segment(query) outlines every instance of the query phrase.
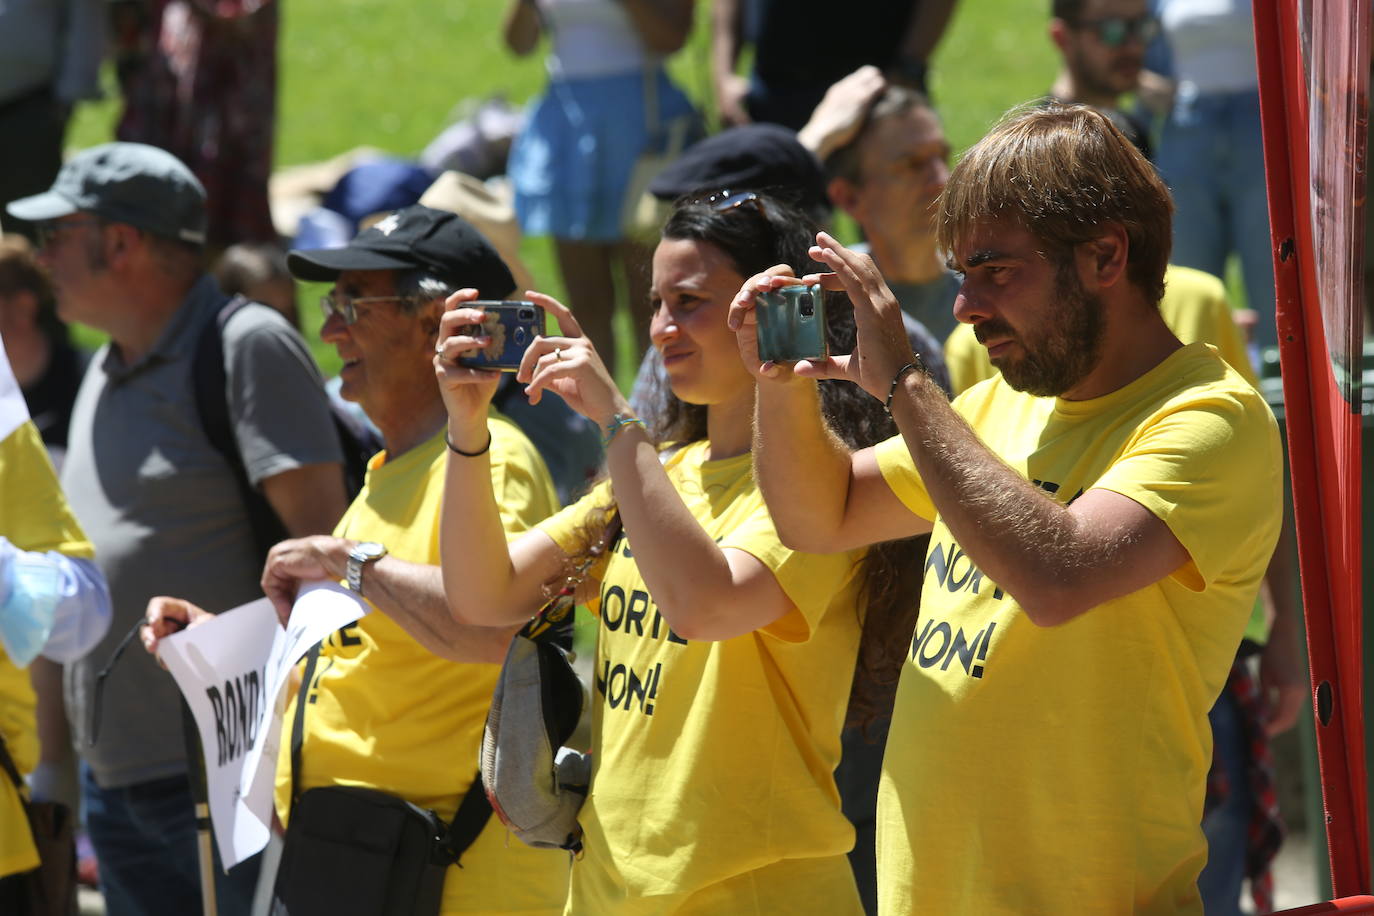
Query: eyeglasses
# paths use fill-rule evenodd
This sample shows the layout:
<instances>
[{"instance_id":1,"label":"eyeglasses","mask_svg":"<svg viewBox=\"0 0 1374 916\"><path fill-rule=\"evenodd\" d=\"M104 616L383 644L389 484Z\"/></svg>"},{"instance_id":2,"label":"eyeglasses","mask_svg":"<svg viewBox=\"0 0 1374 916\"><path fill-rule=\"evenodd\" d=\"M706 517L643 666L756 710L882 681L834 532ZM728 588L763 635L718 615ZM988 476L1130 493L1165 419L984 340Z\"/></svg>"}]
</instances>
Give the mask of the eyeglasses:
<instances>
[{"instance_id":1,"label":"eyeglasses","mask_svg":"<svg viewBox=\"0 0 1374 916\"><path fill-rule=\"evenodd\" d=\"M1134 37L1143 44L1148 44L1159 34L1159 22L1155 17L1147 15L1136 17L1107 17L1090 20L1080 20L1075 24L1077 28L1093 30L1101 42L1111 48L1120 47Z\"/></svg>"},{"instance_id":2,"label":"eyeglasses","mask_svg":"<svg viewBox=\"0 0 1374 916\"><path fill-rule=\"evenodd\" d=\"M33 225L39 248L48 247L60 233L74 227L91 224L101 224L102 220L95 216L89 216L62 221L56 220L46 220L37 222Z\"/></svg>"},{"instance_id":3,"label":"eyeglasses","mask_svg":"<svg viewBox=\"0 0 1374 916\"><path fill-rule=\"evenodd\" d=\"M724 213L745 206L750 206L760 214L766 217L766 212L763 202L755 192L744 192L734 193L727 189L723 189L706 197L693 200L692 203L708 206L715 212Z\"/></svg>"},{"instance_id":4,"label":"eyeglasses","mask_svg":"<svg viewBox=\"0 0 1374 916\"><path fill-rule=\"evenodd\" d=\"M358 318L357 306L361 305L365 306L385 302L399 302L408 301L409 297L393 295L389 296L353 297L332 290L322 296L319 302L320 307L326 321L336 314L342 318L345 325L353 325Z\"/></svg>"}]
</instances>

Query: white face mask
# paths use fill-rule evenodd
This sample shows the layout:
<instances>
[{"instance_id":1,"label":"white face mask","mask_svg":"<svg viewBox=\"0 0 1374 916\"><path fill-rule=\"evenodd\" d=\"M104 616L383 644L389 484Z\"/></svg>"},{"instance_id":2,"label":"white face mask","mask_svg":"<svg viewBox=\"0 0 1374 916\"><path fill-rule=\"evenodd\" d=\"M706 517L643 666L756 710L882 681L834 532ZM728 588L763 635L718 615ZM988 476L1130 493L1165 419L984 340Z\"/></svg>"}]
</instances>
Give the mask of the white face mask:
<instances>
[{"instance_id":1,"label":"white face mask","mask_svg":"<svg viewBox=\"0 0 1374 916\"><path fill-rule=\"evenodd\" d=\"M63 579L59 565L44 554L17 550L6 542L8 556L0 555L0 644L18 668L26 668L43 649L52 632Z\"/></svg>"}]
</instances>

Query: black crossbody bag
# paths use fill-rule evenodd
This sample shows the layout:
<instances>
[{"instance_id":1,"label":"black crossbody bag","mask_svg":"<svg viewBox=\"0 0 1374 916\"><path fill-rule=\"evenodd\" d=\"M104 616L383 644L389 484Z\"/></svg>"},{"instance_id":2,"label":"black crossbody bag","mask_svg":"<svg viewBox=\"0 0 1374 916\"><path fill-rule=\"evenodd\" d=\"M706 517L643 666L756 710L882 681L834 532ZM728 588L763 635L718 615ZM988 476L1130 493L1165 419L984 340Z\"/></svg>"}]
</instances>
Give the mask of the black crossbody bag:
<instances>
[{"instance_id":1,"label":"black crossbody bag","mask_svg":"<svg viewBox=\"0 0 1374 916\"><path fill-rule=\"evenodd\" d=\"M440 910L445 873L449 865L455 865L484 828L491 814L479 773L462 799L452 824L447 825L436 813L386 793L361 787L329 786L298 792L304 713L319 654L319 644L310 651L298 699L292 730L292 805L275 892L288 916L335 916L341 912L363 916L437 916Z\"/></svg>"}]
</instances>

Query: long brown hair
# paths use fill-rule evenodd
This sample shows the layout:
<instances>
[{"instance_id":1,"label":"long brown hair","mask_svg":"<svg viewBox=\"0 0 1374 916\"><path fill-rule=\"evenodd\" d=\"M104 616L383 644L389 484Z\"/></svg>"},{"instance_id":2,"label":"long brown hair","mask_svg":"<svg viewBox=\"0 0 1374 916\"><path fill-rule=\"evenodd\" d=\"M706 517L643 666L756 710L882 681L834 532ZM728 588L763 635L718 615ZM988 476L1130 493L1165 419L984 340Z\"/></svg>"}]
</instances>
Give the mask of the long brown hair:
<instances>
[{"instance_id":1,"label":"long brown hair","mask_svg":"<svg viewBox=\"0 0 1374 916\"><path fill-rule=\"evenodd\" d=\"M919 603L922 563L927 538L919 537L873 545L866 552L859 571L863 582L858 611L863 625L856 672L847 715L848 724L866 726L890 708L891 696L912 632ZM663 239L695 241L717 247L744 278L778 264L788 264L799 275L826 269L809 258L808 252L818 229L800 209L760 193L743 205L723 210L708 202L680 200L664 224ZM850 449L871 446L896 434L895 424L879 402L851 382L830 379L819 384L822 413L828 425ZM687 444L707 437L707 406L686 403L672 393L655 351L651 351L651 369L639 402L654 439L661 443ZM856 338L852 306L844 294L826 293L827 335L832 352L852 352ZM584 537L590 553L604 552L602 533L613 506L591 515Z\"/></svg>"}]
</instances>

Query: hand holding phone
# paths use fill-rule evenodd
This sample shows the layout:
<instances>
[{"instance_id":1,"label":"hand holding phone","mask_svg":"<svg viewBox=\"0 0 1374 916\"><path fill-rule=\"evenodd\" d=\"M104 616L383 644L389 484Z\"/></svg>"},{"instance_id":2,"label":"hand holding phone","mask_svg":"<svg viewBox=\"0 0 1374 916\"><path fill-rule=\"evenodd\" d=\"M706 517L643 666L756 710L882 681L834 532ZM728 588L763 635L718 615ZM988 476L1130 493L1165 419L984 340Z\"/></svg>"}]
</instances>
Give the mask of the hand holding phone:
<instances>
[{"instance_id":1,"label":"hand holding phone","mask_svg":"<svg viewBox=\"0 0 1374 916\"><path fill-rule=\"evenodd\" d=\"M824 359L828 354L824 294L819 286L791 285L758 294L755 301L759 360L783 363L794 363L799 360Z\"/></svg>"},{"instance_id":2,"label":"hand holding phone","mask_svg":"<svg viewBox=\"0 0 1374 916\"><path fill-rule=\"evenodd\" d=\"M527 300L475 300L465 303L465 307L481 309L486 313L481 325L471 325L458 329L459 333L475 337L487 337L488 343L478 354L458 357L455 362L462 367L513 372L520 367L523 356L530 343L545 331L545 314L543 308Z\"/></svg>"}]
</instances>

